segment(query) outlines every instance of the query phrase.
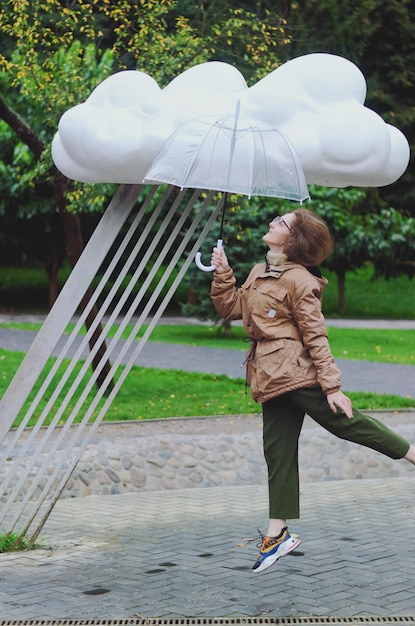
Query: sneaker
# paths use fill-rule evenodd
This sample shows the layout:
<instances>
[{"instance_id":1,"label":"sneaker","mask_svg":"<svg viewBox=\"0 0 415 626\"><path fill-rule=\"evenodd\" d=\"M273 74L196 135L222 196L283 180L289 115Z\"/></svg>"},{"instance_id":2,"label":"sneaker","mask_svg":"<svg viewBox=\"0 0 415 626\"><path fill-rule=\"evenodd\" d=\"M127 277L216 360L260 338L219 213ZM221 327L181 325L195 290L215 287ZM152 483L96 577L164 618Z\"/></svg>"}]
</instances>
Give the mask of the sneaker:
<instances>
[{"instance_id":1,"label":"sneaker","mask_svg":"<svg viewBox=\"0 0 415 626\"><path fill-rule=\"evenodd\" d=\"M277 537L262 536L262 542L258 546L260 550L256 561L252 568L253 573L260 573L272 565L281 557L286 555L296 548L302 541L296 537L292 537L289 533L287 528L285 527Z\"/></svg>"}]
</instances>

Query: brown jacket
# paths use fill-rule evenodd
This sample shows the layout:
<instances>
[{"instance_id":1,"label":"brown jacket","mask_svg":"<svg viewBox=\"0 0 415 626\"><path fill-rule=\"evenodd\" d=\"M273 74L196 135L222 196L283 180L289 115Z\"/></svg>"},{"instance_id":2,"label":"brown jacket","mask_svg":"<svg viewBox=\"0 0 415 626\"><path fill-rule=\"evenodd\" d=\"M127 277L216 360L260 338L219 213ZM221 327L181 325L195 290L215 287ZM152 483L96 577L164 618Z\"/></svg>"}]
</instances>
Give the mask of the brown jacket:
<instances>
[{"instance_id":1,"label":"brown jacket","mask_svg":"<svg viewBox=\"0 0 415 626\"><path fill-rule=\"evenodd\" d=\"M319 385L326 394L338 391L341 387L340 372L334 362L330 349L323 315L321 310L322 296L327 280L314 275L301 265L287 261L281 265L276 266L263 263L255 266L240 289L236 289L234 275L231 268L215 273L211 291L212 301L219 314L227 321L241 319L248 336L251 340L251 348L247 356L247 379L254 400L262 403L284 393L295 389Z\"/></svg>"}]
</instances>

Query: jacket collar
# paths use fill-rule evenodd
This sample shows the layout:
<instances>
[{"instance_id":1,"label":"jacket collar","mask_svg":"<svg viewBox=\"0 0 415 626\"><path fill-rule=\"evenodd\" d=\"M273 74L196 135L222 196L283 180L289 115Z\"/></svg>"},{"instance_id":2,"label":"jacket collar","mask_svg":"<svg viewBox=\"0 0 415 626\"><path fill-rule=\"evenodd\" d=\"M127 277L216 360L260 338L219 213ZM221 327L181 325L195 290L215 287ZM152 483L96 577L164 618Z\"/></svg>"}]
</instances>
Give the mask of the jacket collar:
<instances>
[{"instance_id":1,"label":"jacket collar","mask_svg":"<svg viewBox=\"0 0 415 626\"><path fill-rule=\"evenodd\" d=\"M277 267L284 264L287 260L287 256L283 253L272 252L270 249L267 253L266 258L266 271L270 271L272 267Z\"/></svg>"},{"instance_id":2,"label":"jacket collar","mask_svg":"<svg viewBox=\"0 0 415 626\"><path fill-rule=\"evenodd\" d=\"M277 268L280 272L283 269L278 267L287 263L291 266L286 255L283 253L272 252L273 251L269 250L266 256L266 272L273 271ZM312 267L305 267L309 272L318 278L322 278L321 272L318 266L314 266Z\"/></svg>"},{"instance_id":3,"label":"jacket collar","mask_svg":"<svg viewBox=\"0 0 415 626\"><path fill-rule=\"evenodd\" d=\"M286 271L297 268L302 268L315 277L323 288L327 285L328 281L322 275L319 268L317 266L311 267L307 267L300 264L289 261L285 255L281 255L280 263L276 262L278 259L274 257L275 253L268 253L265 262L265 268L262 264L263 271L260 273L264 278L271 274L277 278Z\"/></svg>"}]
</instances>

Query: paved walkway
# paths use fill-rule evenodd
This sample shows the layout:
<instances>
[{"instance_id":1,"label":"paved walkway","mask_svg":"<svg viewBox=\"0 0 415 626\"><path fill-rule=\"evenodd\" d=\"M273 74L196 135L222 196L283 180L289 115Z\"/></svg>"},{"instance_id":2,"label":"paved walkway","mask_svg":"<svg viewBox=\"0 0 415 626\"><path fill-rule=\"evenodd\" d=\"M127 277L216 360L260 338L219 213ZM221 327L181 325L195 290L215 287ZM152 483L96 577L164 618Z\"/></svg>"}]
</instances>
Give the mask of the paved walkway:
<instances>
[{"instance_id":1,"label":"paved walkway","mask_svg":"<svg viewBox=\"0 0 415 626\"><path fill-rule=\"evenodd\" d=\"M411 618L415 623L415 535L414 475L376 479L312 482L302 485L302 518L289 526L303 541L297 550L260 575L252 574L251 567L257 551L255 541L246 543L246 539L257 536L257 527L265 528L267 521L266 485L177 490L59 500L42 533L43 548L28 552L0 555L0 620L124 618L247 617L329 616L333 617L368 616L383 618ZM368 374L367 365L352 368L357 383L362 376L379 377L379 369ZM397 390L401 375L391 368L388 375ZM182 350L175 346L175 363ZM412 395L412 383L403 391ZM1 333L0 346L6 341ZM217 364L226 355L219 354Z\"/></svg>"},{"instance_id":2,"label":"paved walkway","mask_svg":"<svg viewBox=\"0 0 415 626\"><path fill-rule=\"evenodd\" d=\"M257 552L255 541L242 546L247 538L255 537L257 525L264 527L267 519L267 499L265 486L193 489L59 500L43 532L44 548L25 553L0 555L0 614L2 619L134 618L330 616L334 617L363 616L415 616L414 478L308 483L302 487L302 518L289 526L303 540L299 548L262 574L256 575L250 571Z\"/></svg>"}]
</instances>

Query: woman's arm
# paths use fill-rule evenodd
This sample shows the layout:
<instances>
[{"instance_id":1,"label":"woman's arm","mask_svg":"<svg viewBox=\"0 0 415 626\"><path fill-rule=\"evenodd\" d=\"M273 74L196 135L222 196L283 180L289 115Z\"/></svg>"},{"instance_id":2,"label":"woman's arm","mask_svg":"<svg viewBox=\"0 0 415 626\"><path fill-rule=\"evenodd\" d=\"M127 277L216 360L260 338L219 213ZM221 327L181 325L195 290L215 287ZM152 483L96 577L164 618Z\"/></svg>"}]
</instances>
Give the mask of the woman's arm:
<instances>
[{"instance_id":1,"label":"woman's arm","mask_svg":"<svg viewBox=\"0 0 415 626\"><path fill-rule=\"evenodd\" d=\"M317 371L318 380L323 390L327 395L339 391L341 387L341 374L335 363L330 349L325 321L321 308L321 287L311 276L309 280L296 281L290 290L292 301L292 311L304 346L308 351Z\"/></svg>"},{"instance_id":2,"label":"woman's arm","mask_svg":"<svg viewBox=\"0 0 415 626\"><path fill-rule=\"evenodd\" d=\"M296 319L304 345L308 351L317 371L318 380L326 395L329 406L333 412L337 413L339 408L349 419L353 417L351 400L341 392L341 373L334 361L328 341L327 330L321 308L321 290L317 286L313 287L310 283L304 282L295 291L295 301L294 310Z\"/></svg>"}]
</instances>

